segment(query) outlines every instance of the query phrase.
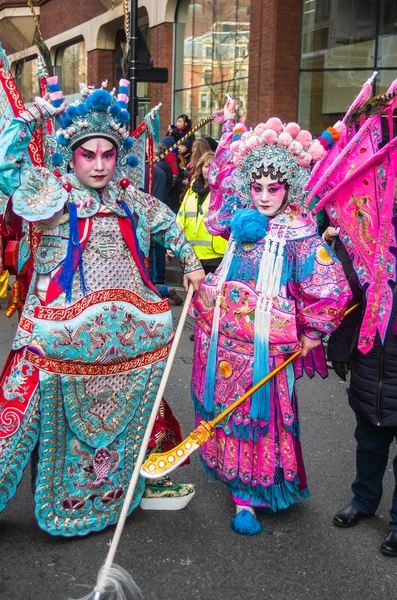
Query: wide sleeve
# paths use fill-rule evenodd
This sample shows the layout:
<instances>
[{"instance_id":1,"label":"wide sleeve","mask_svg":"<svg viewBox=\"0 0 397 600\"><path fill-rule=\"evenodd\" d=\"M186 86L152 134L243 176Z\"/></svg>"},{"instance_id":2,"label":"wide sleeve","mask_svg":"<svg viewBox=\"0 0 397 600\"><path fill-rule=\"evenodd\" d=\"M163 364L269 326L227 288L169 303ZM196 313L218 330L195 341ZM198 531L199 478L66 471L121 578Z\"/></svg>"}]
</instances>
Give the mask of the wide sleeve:
<instances>
[{"instance_id":1,"label":"wide sleeve","mask_svg":"<svg viewBox=\"0 0 397 600\"><path fill-rule=\"evenodd\" d=\"M350 288L345 276L340 262L326 243L317 235L287 243L287 252L293 265L292 277L288 285L289 291L296 301L297 313L297 323L308 338L317 339L324 334L330 333L338 327L342 319L348 303L352 296Z\"/></svg>"},{"instance_id":2,"label":"wide sleeve","mask_svg":"<svg viewBox=\"0 0 397 600\"><path fill-rule=\"evenodd\" d=\"M176 223L176 215L170 208L153 196L135 190L135 209L139 217L138 221L137 232L140 247L144 252L146 256L148 256L150 245L150 239L152 238L166 248L172 250L175 255L181 262L185 274L201 268L201 264L189 242L187 241L182 227Z\"/></svg>"},{"instance_id":3,"label":"wide sleeve","mask_svg":"<svg viewBox=\"0 0 397 600\"><path fill-rule=\"evenodd\" d=\"M235 202L228 199L224 189L224 181L235 167L233 164L230 149L235 123L234 119L227 119L222 124L222 132L213 162L211 163L209 171L209 184L211 193L208 214L208 218L205 225L211 235L228 238L230 234L230 220L234 213L235 207Z\"/></svg>"},{"instance_id":4,"label":"wide sleeve","mask_svg":"<svg viewBox=\"0 0 397 600\"><path fill-rule=\"evenodd\" d=\"M167 229L159 232L153 236L155 240L166 248L171 249L182 265L185 274L202 268L201 264L197 257L195 252L191 245L187 240L181 226L174 221Z\"/></svg>"},{"instance_id":5,"label":"wide sleeve","mask_svg":"<svg viewBox=\"0 0 397 600\"><path fill-rule=\"evenodd\" d=\"M52 113L55 109L39 97L29 110L22 112L18 118L14 118L7 129L2 133L0 143L0 188L2 192L10 197L20 184L21 170L22 165L30 164L30 159L27 149L32 136L43 120L50 118Z\"/></svg>"}]
</instances>

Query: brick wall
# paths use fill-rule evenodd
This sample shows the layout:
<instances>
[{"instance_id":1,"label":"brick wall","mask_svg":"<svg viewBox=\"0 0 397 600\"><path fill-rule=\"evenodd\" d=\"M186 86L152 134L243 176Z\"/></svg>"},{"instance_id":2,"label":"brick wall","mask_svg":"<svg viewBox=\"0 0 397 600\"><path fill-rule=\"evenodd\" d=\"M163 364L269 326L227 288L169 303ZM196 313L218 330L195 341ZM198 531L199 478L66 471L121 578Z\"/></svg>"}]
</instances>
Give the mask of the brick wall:
<instances>
[{"instance_id":1,"label":"brick wall","mask_svg":"<svg viewBox=\"0 0 397 600\"><path fill-rule=\"evenodd\" d=\"M114 70L113 63L114 51L112 50L97 49L87 53L87 83L96 87L99 87L102 82L107 79L108 81L108 90L110 91L117 84L114 80Z\"/></svg>"},{"instance_id":2,"label":"brick wall","mask_svg":"<svg viewBox=\"0 0 397 600\"><path fill-rule=\"evenodd\" d=\"M167 84L150 84L150 90L151 104L154 105L162 101L162 108L160 112L162 135L166 135L167 127L171 123L172 105L172 87L173 65L173 23L164 23L151 29L151 53L155 67L159 67L168 68L169 79Z\"/></svg>"},{"instance_id":3,"label":"brick wall","mask_svg":"<svg viewBox=\"0 0 397 600\"><path fill-rule=\"evenodd\" d=\"M271 116L279 116L283 122L295 121L297 117L299 82L299 68L302 12L302 0L251 0L250 58L248 101L248 124L252 125L265 120Z\"/></svg>"},{"instance_id":4,"label":"brick wall","mask_svg":"<svg viewBox=\"0 0 397 600\"><path fill-rule=\"evenodd\" d=\"M56 35L62 33L103 13L107 10L100 0L52 0L41 6L40 12L40 26L44 40Z\"/></svg>"}]
</instances>

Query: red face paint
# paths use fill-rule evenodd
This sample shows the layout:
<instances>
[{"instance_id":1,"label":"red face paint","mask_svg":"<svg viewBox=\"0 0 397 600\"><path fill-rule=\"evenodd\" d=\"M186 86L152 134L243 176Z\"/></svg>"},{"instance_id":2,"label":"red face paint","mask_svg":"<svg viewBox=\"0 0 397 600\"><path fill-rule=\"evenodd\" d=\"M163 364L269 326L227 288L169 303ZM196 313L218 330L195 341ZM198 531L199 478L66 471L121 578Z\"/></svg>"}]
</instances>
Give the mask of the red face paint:
<instances>
[{"instance_id":1,"label":"red face paint","mask_svg":"<svg viewBox=\"0 0 397 600\"><path fill-rule=\"evenodd\" d=\"M117 156L117 152L111 141L97 137L89 140L73 152L73 158L70 162L76 176L80 182L95 189L100 189L106 186L113 178L116 166Z\"/></svg>"}]
</instances>

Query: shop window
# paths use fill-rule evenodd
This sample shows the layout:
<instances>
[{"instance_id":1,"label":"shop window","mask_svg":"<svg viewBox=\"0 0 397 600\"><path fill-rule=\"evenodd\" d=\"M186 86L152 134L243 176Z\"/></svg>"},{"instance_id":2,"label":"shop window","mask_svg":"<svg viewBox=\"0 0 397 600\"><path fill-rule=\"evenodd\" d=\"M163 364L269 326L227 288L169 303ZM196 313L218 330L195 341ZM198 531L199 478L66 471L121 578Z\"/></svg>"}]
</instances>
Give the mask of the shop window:
<instances>
[{"instance_id":1,"label":"shop window","mask_svg":"<svg viewBox=\"0 0 397 600\"><path fill-rule=\"evenodd\" d=\"M397 2L392 0L320 0L303 0L303 11L299 108L299 123L317 134L340 118L352 101L364 82L374 70L379 71L374 86L374 93L381 93L387 90L397 70Z\"/></svg>"},{"instance_id":2,"label":"shop window","mask_svg":"<svg viewBox=\"0 0 397 600\"><path fill-rule=\"evenodd\" d=\"M85 45L84 41L78 41L74 43L60 48L56 52L56 70L60 80L62 90L68 102L74 101L79 93L79 86L80 82L87 83L87 54L85 50Z\"/></svg>"},{"instance_id":3,"label":"shop window","mask_svg":"<svg viewBox=\"0 0 397 600\"><path fill-rule=\"evenodd\" d=\"M179 0L177 11L175 30L175 57L176 63L174 69L174 116L187 111L187 89L191 92L190 115L194 122L221 108L225 101L225 94L229 93L241 100L243 106L247 106L249 57L250 13L251 0L240 0L236 2L225 2L225 0L202 0L194 2L190 0ZM220 130L219 122L213 122L207 129L208 133L217 136Z\"/></svg>"},{"instance_id":4,"label":"shop window","mask_svg":"<svg viewBox=\"0 0 397 600\"><path fill-rule=\"evenodd\" d=\"M37 56L33 56L17 62L13 65L15 81L24 102L25 106L29 107L33 103L36 96L40 94L39 88Z\"/></svg>"}]
</instances>

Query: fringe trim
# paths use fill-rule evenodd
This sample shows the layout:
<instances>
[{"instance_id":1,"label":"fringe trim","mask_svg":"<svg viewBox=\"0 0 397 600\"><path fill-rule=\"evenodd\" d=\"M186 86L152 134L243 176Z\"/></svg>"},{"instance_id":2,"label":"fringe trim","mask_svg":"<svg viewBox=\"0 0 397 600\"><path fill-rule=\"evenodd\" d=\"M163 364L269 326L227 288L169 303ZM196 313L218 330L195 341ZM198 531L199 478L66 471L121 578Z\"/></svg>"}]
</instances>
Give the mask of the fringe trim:
<instances>
[{"instance_id":1,"label":"fringe trim","mask_svg":"<svg viewBox=\"0 0 397 600\"><path fill-rule=\"evenodd\" d=\"M76 267L78 266L80 278L80 290L85 297L88 293L85 280L82 253L82 249L79 236L78 221L76 204L72 201L68 203L69 217L69 237L66 257L59 275L58 280L60 286L65 293L66 299L69 304L72 300L73 278ZM75 260L75 251L77 254L77 264Z\"/></svg>"},{"instance_id":2,"label":"fringe trim","mask_svg":"<svg viewBox=\"0 0 397 600\"><path fill-rule=\"evenodd\" d=\"M293 277L296 282L303 282L313 273L315 260L317 252L317 247L312 253L305 257L300 256L296 263L295 272Z\"/></svg>"},{"instance_id":3,"label":"fringe trim","mask_svg":"<svg viewBox=\"0 0 397 600\"><path fill-rule=\"evenodd\" d=\"M211 333L210 344L205 375L204 398L204 406L207 411L213 411L214 405L214 398L216 378L217 368L217 354L218 338L220 314L220 307L222 296L218 294L216 301Z\"/></svg>"},{"instance_id":4,"label":"fringe trim","mask_svg":"<svg viewBox=\"0 0 397 600\"><path fill-rule=\"evenodd\" d=\"M250 484L245 484L238 478L228 481L223 476L217 477L217 469L209 467L201 457L201 460L205 471L213 479L219 480L225 484L235 497L240 499L245 502L250 501L250 505L255 508L263 506L267 508L272 512L286 509L299 502L299 497L306 500L310 495L308 488L301 490L299 488L299 480L297 476L293 482L285 480L282 484L277 485L275 484L265 487L259 485L254 487Z\"/></svg>"}]
</instances>

